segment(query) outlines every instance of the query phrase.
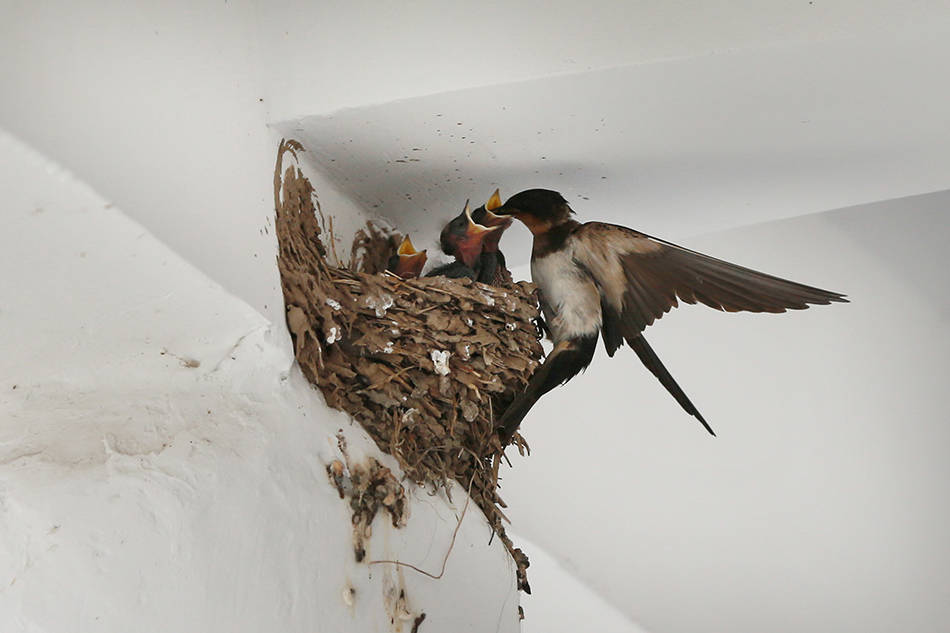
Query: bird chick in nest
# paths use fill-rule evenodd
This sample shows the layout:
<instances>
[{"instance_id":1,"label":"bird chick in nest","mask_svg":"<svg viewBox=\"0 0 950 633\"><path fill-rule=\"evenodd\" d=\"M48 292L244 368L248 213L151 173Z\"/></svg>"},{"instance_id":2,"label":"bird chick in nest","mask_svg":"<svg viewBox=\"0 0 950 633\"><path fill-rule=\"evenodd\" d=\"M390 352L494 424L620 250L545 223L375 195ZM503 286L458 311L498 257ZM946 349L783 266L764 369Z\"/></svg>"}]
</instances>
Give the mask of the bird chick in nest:
<instances>
[{"instance_id":1,"label":"bird chick in nest","mask_svg":"<svg viewBox=\"0 0 950 633\"><path fill-rule=\"evenodd\" d=\"M443 252L454 257L456 261L434 268L427 276L441 275L454 278L466 277L486 283L496 283L500 280L510 280L510 275L504 265L504 259L497 246L502 233L512 224L511 218L496 216L488 207L495 208L501 205L497 190L489 201L472 212L467 201L461 213L450 221L443 229L440 235L440 244Z\"/></svg>"},{"instance_id":2,"label":"bird chick in nest","mask_svg":"<svg viewBox=\"0 0 950 633\"><path fill-rule=\"evenodd\" d=\"M417 252L407 234L395 253L389 260L387 266L387 270L405 279L414 278L419 276L427 261L426 249Z\"/></svg>"}]
</instances>

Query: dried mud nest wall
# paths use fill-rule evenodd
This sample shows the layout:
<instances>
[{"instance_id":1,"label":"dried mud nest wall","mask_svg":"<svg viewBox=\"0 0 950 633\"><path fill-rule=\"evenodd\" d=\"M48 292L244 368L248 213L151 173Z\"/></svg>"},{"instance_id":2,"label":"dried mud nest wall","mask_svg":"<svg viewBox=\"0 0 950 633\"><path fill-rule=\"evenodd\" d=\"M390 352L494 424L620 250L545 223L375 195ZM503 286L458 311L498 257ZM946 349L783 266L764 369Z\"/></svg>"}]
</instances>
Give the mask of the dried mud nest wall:
<instances>
[{"instance_id":1,"label":"dried mud nest wall","mask_svg":"<svg viewBox=\"0 0 950 633\"><path fill-rule=\"evenodd\" d=\"M543 356L537 328L538 305L535 287L524 281L500 287L442 277L403 280L390 274L373 274L330 265L321 235L322 212L312 186L297 165L283 166L284 158L304 149L295 141L281 141L274 176L278 260L289 327L294 343L296 358L305 376L321 390L329 406L345 411L364 427L380 448L395 457L409 478L419 485L443 485L451 478L467 489L517 563L519 588L529 591L525 574L527 559L505 534L497 471L504 453L495 431L494 419L523 387ZM513 440L519 451L527 447L519 434Z\"/></svg>"}]
</instances>

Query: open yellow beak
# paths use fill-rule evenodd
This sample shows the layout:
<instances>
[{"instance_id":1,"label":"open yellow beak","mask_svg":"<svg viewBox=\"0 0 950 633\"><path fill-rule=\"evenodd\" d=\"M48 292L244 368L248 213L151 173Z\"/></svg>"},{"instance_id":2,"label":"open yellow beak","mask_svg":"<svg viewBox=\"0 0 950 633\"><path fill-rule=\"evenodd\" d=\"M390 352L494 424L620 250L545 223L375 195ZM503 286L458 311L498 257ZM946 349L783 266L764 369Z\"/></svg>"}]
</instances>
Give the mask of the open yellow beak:
<instances>
[{"instance_id":1,"label":"open yellow beak","mask_svg":"<svg viewBox=\"0 0 950 633\"><path fill-rule=\"evenodd\" d=\"M479 235L484 233L493 232L503 227L499 226L486 226L476 223L472 218L470 206L468 201L465 202L464 212L468 221L468 227L467 232L471 235Z\"/></svg>"},{"instance_id":2,"label":"open yellow beak","mask_svg":"<svg viewBox=\"0 0 950 633\"><path fill-rule=\"evenodd\" d=\"M500 197L500 193L499 189L496 189L485 205L486 210L490 212L499 207L503 205Z\"/></svg>"},{"instance_id":3,"label":"open yellow beak","mask_svg":"<svg viewBox=\"0 0 950 633\"><path fill-rule=\"evenodd\" d=\"M414 277L418 277L426 263L427 259L426 250L417 251L413 245L408 235L405 236L397 250L397 261L388 269L392 272L405 279Z\"/></svg>"},{"instance_id":4,"label":"open yellow beak","mask_svg":"<svg viewBox=\"0 0 950 633\"><path fill-rule=\"evenodd\" d=\"M397 255L404 256L415 255L419 253L414 247L408 235L406 235L397 250Z\"/></svg>"},{"instance_id":5,"label":"open yellow beak","mask_svg":"<svg viewBox=\"0 0 950 633\"><path fill-rule=\"evenodd\" d=\"M509 216L497 214L492 211L499 209L502 205L499 191L497 188L484 206L485 212L484 221L486 225L491 226L504 225L505 227L510 226L512 220Z\"/></svg>"}]
</instances>

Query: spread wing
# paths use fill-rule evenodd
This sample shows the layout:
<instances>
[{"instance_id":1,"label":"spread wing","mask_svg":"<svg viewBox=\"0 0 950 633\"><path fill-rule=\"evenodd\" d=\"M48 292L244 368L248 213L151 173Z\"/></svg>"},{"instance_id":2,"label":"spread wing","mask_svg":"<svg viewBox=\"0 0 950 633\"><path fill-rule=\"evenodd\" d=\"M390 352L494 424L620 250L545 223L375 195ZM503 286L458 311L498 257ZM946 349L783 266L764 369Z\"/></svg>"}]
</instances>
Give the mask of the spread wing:
<instances>
[{"instance_id":1,"label":"spread wing","mask_svg":"<svg viewBox=\"0 0 950 633\"><path fill-rule=\"evenodd\" d=\"M601 293L604 323L602 332L608 353L612 355L625 339L630 341L681 301L691 304L699 302L718 310L780 313L790 309L805 309L810 304L828 304L832 302L847 302L845 295L808 286L749 269L698 253L621 226L591 221L581 226L571 236L574 260L597 281Z\"/></svg>"}]
</instances>

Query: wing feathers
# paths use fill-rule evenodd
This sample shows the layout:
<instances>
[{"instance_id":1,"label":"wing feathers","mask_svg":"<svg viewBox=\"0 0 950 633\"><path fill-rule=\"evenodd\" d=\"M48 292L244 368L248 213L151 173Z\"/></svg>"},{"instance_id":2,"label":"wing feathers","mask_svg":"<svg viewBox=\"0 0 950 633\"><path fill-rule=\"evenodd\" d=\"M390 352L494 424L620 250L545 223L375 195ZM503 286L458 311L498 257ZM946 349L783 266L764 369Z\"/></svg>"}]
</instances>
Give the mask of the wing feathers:
<instances>
[{"instance_id":1,"label":"wing feathers","mask_svg":"<svg viewBox=\"0 0 950 633\"><path fill-rule=\"evenodd\" d=\"M698 302L718 310L780 313L790 309L805 309L810 304L828 304L832 302L848 302L844 295L801 284L756 271L701 254L620 226L591 222L582 226L572 235L575 261L586 269L599 284L605 306L613 306L623 327L617 328L627 337L644 329L677 305L679 300L692 304ZM616 335L612 333L608 351L615 343Z\"/></svg>"},{"instance_id":2,"label":"wing feathers","mask_svg":"<svg viewBox=\"0 0 950 633\"><path fill-rule=\"evenodd\" d=\"M629 339L628 343L638 356L643 364L647 367L687 413L696 417L709 433L715 437L715 433L699 411L691 401L660 360L652 348L641 335Z\"/></svg>"}]
</instances>

